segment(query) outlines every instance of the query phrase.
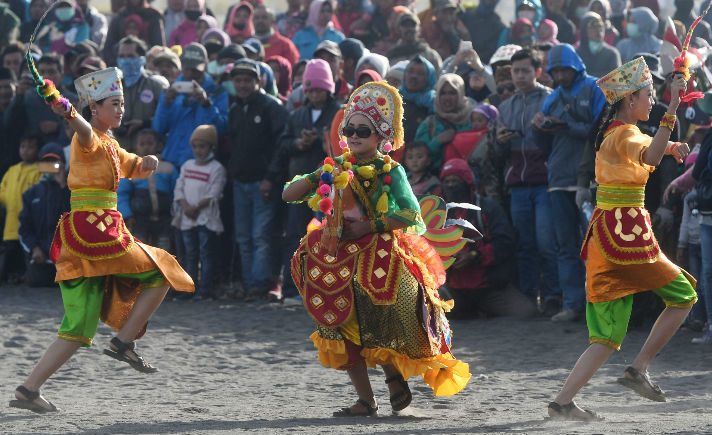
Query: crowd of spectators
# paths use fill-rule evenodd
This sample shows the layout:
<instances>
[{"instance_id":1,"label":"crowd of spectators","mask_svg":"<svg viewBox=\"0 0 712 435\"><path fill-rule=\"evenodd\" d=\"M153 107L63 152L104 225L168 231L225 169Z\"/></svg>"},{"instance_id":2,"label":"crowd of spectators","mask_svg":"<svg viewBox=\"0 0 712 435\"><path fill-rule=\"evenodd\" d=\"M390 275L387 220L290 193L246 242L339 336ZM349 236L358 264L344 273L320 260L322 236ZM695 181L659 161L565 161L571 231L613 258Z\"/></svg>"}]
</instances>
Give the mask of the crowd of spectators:
<instances>
[{"instance_id":1,"label":"crowd of spectators","mask_svg":"<svg viewBox=\"0 0 712 435\"><path fill-rule=\"evenodd\" d=\"M456 299L456 315L548 316L554 321L581 320L585 306L585 274L579 251L595 195L593 140L605 99L594 81L622 63L643 55L655 78L656 102L650 120L638 127L653 135L670 96L667 87L680 44L699 11L692 0L517 0L511 11L497 0L433 0L419 9L413 0L287 0L285 10L275 11L258 0L240 0L224 11L212 11L209 0L168 0L166 10L158 10L147 0L111 0L111 11L101 12L84 0L60 0L39 29L31 53L41 74L59 84L61 93L77 104L73 81L81 75L115 65L123 71L125 109L122 125L112 133L123 147L140 155L160 154L160 168L146 180L121 180L118 207L137 238L173 251L196 282L195 300L216 298L299 300L289 272L289 259L314 215L306 205L287 205L280 200L281 186L295 175L312 171L326 155L340 153L336 132L351 90L368 81L388 80L403 96L406 146L392 157L405 166L416 195L438 194L450 202L473 202L482 210L461 209L456 217L470 221L483 234L458 253L443 291ZM69 208L66 174L72 129L49 109L35 91L24 58L33 29L50 5L49 0L3 0L0 4L0 166L3 239L0 251L0 280L44 286L53 281L49 250L57 218ZM712 92L703 99L681 107L673 140L687 141L694 151L684 166L666 156L647 184L646 201L661 248L697 275L701 299L685 325L700 332L712 322L712 301L706 289L712 286L712 207L698 198L712 182L712 163L707 167L712 134L707 134L712 113ZM712 75L708 63L711 16L707 16L694 31L691 47L695 75L689 86L707 93ZM655 301L640 295L634 320L654 317L660 308ZM709 331L699 342L712 342Z\"/></svg>"}]
</instances>

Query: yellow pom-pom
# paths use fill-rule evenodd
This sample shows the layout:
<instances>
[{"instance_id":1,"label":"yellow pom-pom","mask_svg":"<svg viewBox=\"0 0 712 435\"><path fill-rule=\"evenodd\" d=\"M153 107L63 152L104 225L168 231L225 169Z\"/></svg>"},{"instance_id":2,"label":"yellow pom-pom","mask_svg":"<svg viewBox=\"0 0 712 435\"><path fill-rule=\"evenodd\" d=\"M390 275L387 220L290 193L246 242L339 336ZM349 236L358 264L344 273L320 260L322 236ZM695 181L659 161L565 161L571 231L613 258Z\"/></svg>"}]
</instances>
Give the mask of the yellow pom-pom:
<instances>
[{"instance_id":1,"label":"yellow pom-pom","mask_svg":"<svg viewBox=\"0 0 712 435\"><path fill-rule=\"evenodd\" d=\"M382 170L385 173L389 172L391 169L391 164L389 163L387 163L383 165Z\"/></svg>"},{"instance_id":2,"label":"yellow pom-pom","mask_svg":"<svg viewBox=\"0 0 712 435\"><path fill-rule=\"evenodd\" d=\"M337 189L344 189L348 183L349 179L349 175L347 172L343 172L334 178L334 184Z\"/></svg>"},{"instance_id":3,"label":"yellow pom-pom","mask_svg":"<svg viewBox=\"0 0 712 435\"><path fill-rule=\"evenodd\" d=\"M359 175L365 178L372 178L374 174L374 168L371 166L364 166L356 168Z\"/></svg>"},{"instance_id":4,"label":"yellow pom-pom","mask_svg":"<svg viewBox=\"0 0 712 435\"><path fill-rule=\"evenodd\" d=\"M376 208L377 212L382 214L387 212L388 210L388 197L386 192L383 192L379 198Z\"/></svg>"},{"instance_id":5,"label":"yellow pom-pom","mask_svg":"<svg viewBox=\"0 0 712 435\"><path fill-rule=\"evenodd\" d=\"M342 155L344 159L345 160L349 159L351 156L351 155L350 151L347 151L342 154Z\"/></svg>"},{"instance_id":6,"label":"yellow pom-pom","mask_svg":"<svg viewBox=\"0 0 712 435\"><path fill-rule=\"evenodd\" d=\"M333 172L334 167L330 164L325 164L322 166L322 170L323 172L327 172L329 173Z\"/></svg>"},{"instance_id":7,"label":"yellow pom-pom","mask_svg":"<svg viewBox=\"0 0 712 435\"><path fill-rule=\"evenodd\" d=\"M315 211L319 211L319 202L321 198L319 195L315 194L308 200L308 204L311 209Z\"/></svg>"},{"instance_id":8,"label":"yellow pom-pom","mask_svg":"<svg viewBox=\"0 0 712 435\"><path fill-rule=\"evenodd\" d=\"M342 166L344 170L349 170L353 167L352 166L351 162L344 162L344 164Z\"/></svg>"}]
</instances>

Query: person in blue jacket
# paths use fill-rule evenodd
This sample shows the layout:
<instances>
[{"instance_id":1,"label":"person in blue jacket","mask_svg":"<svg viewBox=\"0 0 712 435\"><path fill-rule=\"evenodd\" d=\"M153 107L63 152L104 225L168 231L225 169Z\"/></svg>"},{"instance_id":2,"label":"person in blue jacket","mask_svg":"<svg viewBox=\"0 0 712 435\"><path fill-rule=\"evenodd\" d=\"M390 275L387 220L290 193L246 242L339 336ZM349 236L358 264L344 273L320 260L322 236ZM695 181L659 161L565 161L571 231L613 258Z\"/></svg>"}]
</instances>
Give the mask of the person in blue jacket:
<instances>
[{"instance_id":1,"label":"person in blue jacket","mask_svg":"<svg viewBox=\"0 0 712 435\"><path fill-rule=\"evenodd\" d=\"M548 73L553 77L557 87L545 100L541 111L532 120L536 135L537 145L547 154L548 190L552 213L556 218L555 233L559 248L558 263L559 283L562 293L562 311L552 317L552 321L574 321L583 314L585 306L585 267L579 256L583 233L579 211L575 201L577 187L577 169L587 142L589 131L594 126L606 102L605 96L596 84L597 77L587 75L585 65L572 46L568 44L554 46L549 52Z\"/></svg>"},{"instance_id":2,"label":"person in blue jacket","mask_svg":"<svg viewBox=\"0 0 712 435\"><path fill-rule=\"evenodd\" d=\"M23 208L19 215L20 225L18 233L20 242L27 255L27 284L34 287L53 286L56 270L54 265L49 259L49 253L59 218L66 212L70 211L70 192L67 186L67 177L65 161L61 146L53 141L44 145L40 151L40 159L46 166L39 167L41 171L50 168L52 172L45 172L39 182L22 194Z\"/></svg>"},{"instance_id":3,"label":"person in blue jacket","mask_svg":"<svg viewBox=\"0 0 712 435\"><path fill-rule=\"evenodd\" d=\"M205 124L214 124L220 136L226 131L228 108L228 94L205 71L208 60L207 51L200 43L191 43L184 48L181 58L183 69L183 74L177 78L176 82L160 96L159 101L152 124L152 129L159 133L166 135L165 145L162 155L163 159L173 164L178 168L187 160L194 158L189 141L192 133L197 126ZM184 93L179 92L182 88L175 86L179 82L193 82L192 91Z\"/></svg>"},{"instance_id":4,"label":"person in blue jacket","mask_svg":"<svg viewBox=\"0 0 712 435\"><path fill-rule=\"evenodd\" d=\"M309 13L305 27L296 33L292 41L300 53L300 60L307 60L311 59L317 46L321 41L328 40L332 41L338 44L345 39L344 34L337 30L335 30L332 22L333 10L331 3L325 0L314 0L309 7Z\"/></svg>"}]
</instances>

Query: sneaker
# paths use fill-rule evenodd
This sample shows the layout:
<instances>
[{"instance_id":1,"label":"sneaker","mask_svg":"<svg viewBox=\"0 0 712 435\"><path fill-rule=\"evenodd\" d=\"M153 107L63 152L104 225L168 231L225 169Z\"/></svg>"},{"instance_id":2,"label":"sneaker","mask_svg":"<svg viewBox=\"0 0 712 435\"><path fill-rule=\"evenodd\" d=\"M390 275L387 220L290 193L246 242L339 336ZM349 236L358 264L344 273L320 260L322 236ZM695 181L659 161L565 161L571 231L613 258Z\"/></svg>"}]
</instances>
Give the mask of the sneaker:
<instances>
[{"instance_id":1,"label":"sneaker","mask_svg":"<svg viewBox=\"0 0 712 435\"><path fill-rule=\"evenodd\" d=\"M712 329L708 329L706 333L701 337L695 338L693 338L691 342L695 344L712 344Z\"/></svg>"},{"instance_id":2,"label":"sneaker","mask_svg":"<svg viewBox=\"0 0 712 435\"><path fill-rule=\"evenodd\" d=\"M575 321L579 318L579 314L573 310L569 309L564 309L550 318L552 322L571 322Z\"/></svg>"}]
</instances>

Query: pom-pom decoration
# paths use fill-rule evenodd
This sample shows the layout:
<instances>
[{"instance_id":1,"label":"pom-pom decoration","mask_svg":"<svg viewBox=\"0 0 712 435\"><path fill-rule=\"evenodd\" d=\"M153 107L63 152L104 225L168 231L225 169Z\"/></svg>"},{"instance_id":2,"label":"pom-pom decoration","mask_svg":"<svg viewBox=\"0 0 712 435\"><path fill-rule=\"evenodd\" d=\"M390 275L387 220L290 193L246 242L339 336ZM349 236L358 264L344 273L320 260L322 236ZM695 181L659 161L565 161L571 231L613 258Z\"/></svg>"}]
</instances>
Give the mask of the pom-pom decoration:
<instances>
[{"instance_id":1,"label":"pom-pom decoration","mask_svg":"<svg viewBox=\"0 0 712 435\"><path fill-rule=\"evenodd\" d=\"M318 187L318 193L324 196L329 195L331 191L331 186L328 184L324 184Z\"/></svg>"},{"instance_id":2,"label":"pom-pom decoration","mask_svg":"<svg viewBox=\"0 0 712 435\"><path fill-rule=\"evenodd\" d=\"M325 214L329 214L332 210L333 206L333 201L328 197L323 197L319 202L319 208L321 212Z\"/></svg>"},{"instance_id":3,"label":"pom-pom decoration","mask_svg":"<svg viewBox=\"0 0 712 435\"><path fill-rule=\"evenodd\" d=\"M374 168L371 166L361 166L356 168L357 174L364 178L372 178L374 175Z\"/></svg>"},{"instance_id":4,"label":"pom-pom decoration","mask_svg":"<svg viewBox=\"0 0 712 435\"><path fill-rule=\"evenodd\" d=\"M383 152L388 153L393 150L393 146L390 142L386 142L383 146Z\"/></svg>"},{"instance_id":5,"label":"pom-pom decoration","mask_svg":"<svg viewBox=\"0 0 712 435\"><path fill-rule=\"evenodd\" d=\"M323 172L320 177L321 181L322 181L325 183L331 183L333 178L333 177L332 173L328 172Z\"/></svg>"},{"instance_id":6,"label":"pom-pom decoration","mask_svg":"<svg viewBox=\"0 0 712 435\"><path fill-rule=\"evenodd\" d=\"M347 142L343 139L339 140L339 146L342 150L347 148L348 146Z\"/></svg>"},{"instance_id":7,"label":"pom-pom decoration","mask_svg":"<svg viewBox=\"0 0 712 435\"><path fill-rule=\"evenodd\" d=\"M333 172L334 167L330 164L326 163L322 166L322 170L323 172L327 172L329 173Z\"/></svg>"}]
</instances>

